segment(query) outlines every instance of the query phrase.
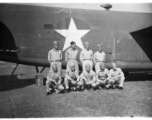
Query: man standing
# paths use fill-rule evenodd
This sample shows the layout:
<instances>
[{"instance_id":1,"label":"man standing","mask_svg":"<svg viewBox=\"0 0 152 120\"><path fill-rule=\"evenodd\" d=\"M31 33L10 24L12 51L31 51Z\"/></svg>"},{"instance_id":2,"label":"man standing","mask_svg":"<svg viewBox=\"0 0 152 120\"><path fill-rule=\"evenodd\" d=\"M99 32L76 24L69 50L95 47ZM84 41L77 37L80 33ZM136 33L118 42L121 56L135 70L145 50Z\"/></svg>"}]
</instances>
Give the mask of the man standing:
<instances>
[{"instance_id":1,"label":"man standing","mask_svg":"<svg viewBox=\"0 0 152 120\"><path fill-rule=\"evenodd\" d=\"M54 41L54 48L53 49L49 51L48 56L48 60L50 63L50 69L52 72L52 65L55 64L57 65L58 69L58 70L60 73L61 75L61 69L62 71L61 67L62 53L60 49L59 51L59 45L57 41Z\"/></svg>"},{"instance_id":2,"label":"man standing","mask_svg":"<svg viewBox=\"0 0 152 120\"><path fill-rule=\"evenodd\" d=\"M84 85L83 81L80 80L79 75L76 69L75 70L75 66L74 63L70 63L70 69L66 70L64 82L65 86L65 90L66 88L65 92L69 92L69 86L71 90L71 88L74 88L74 90L79 89L83 89L83 85Z\"/></svg>"},{"instance_id":3,"label":"man standing","mask_svg":"<svg viewBox=\"0 0 152 120\"><path fill-rule=\"evenodd\" d=\"M56 93L61 92L61 91L65 89L64 88L62 84L62 80L59 70L58 72L58 68L56 64L53 64L52 67L52 71L49 70L49 72L47 76L46 87L46 91L47 91L46 95L48 95L52 93L54 89L56 92Z\"/></svg>"},{"instance_id":4,"label":"man standing","mask_svg":"<svg viewBox=\"0 0 152 120\"><path fill-rule=\"evenodd\" d=\"M98 51L94 53L94 58L95 68L96 74L100 69L100 63L104 63L106 58L106 56L105 52L102 51L102 49L101 44L98 44L97 47L98 47Z\"/></svg>"},{"instance_id":5,"label":"man standing","mask_svg":"<svg viewBox=\"0 0 152 120\"><path fill-rule=\"evenodd\" d=\"M89 42L85 42L85 49L81 51L80 55L80 59L82 63L83 67L83 71L85 71L85 68L86 64L89 64L91 68L92 71L93 65L93 52L94 51L90 50L90 46Z\"/></svg>"},{"instance_id":6,"label":"man standing","mask_svg":"<svg viewBox=\"0 0 152 120\"><path fill-rule=\"evenodd\" d=\"M88 64L86 64L85 68L86 66L86 70L81 73L80 78L80 79L85 81L85 88L90 89L92 86L94 90L95 88L96 90L96 75L94 71L92 70L91 69L90 65Z\"/></svg>"},{"instance_id":7,"label":"man standing","mask_svg":"<svg viewBox=\"0 0 152 120\"><path fill-rule=\"evenodd\" d=\"M78 52L78 50L74 47L76 47L76 43L72 41L71 44L71 48L68 49L65 53L65 60L67 63L67 68L66 66L67 70L71 68L69 68L71 63L74 63L76 69L79 74L79 68L77 60Z\"/></svg>"},{"instance_id":8,"label":"man standing","mask_svg":"<svg viewBox=\"0 0 152 120\"><path fill-rule=\"evenodd\" d=\"M122 90L123 88L123 84L125 79L124 74L120 68L119 69L115 63L112 63L112 69L110 70L111 82L113 87L115 88L115 84L116 86L118 83L119 87L118 85L119 90Z\"/></svg>"},{"instance_id":9,"label":"man standing","mask_svg":"<svg viewBox=\"0 0 152 120\"><path fill-rule=\"evenodd\" d=\"M105 67L104 63L100 63L100 68L98 72L97 73L97 77L96 75L97 79L96 85L100 88L103 87L106 87L108 90L110 86L109 78L110 80L110 77L108 69L106 68Z\"/></svg>"}]
</instances>

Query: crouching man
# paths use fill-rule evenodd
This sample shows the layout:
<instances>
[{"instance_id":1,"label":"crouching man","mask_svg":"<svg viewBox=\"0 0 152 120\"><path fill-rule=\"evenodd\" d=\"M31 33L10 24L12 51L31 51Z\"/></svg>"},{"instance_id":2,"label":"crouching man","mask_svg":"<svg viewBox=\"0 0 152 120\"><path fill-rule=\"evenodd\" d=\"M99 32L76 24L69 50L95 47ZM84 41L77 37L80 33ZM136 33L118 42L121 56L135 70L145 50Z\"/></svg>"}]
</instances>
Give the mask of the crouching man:
<instances>
[{"instance_id":1,"label":"crouching man","mask_svg":"<svg viewBox=\"0 0 152 120\"><path fill-rule=\"evenodd\" d=\"M47 91L46 95L48 95L52 93L53 93L54 90L57 94L58 93L64 90L64 88L62 84L62 79L60 74L60 70L59 72L57 68L59 67L55 64L52 65L52 70L50 70L47 76L46 87L46 91Z\"/></svg>"},{"instance_id":2,"label":"crouching man","mask_svg":"<svg viewBox=\"0 0 152 120\"><path fill-rule=\"evenodd\" d=\"M90 65L88 64L85 65L86 70L83 71L80 76L80 79L84 81L85 83L85 88L87 89L91 89L92 87L95 91L96 89L96 75L94 71L92 70Z\"/></svg>"},{"instance_id":3,"label":"crouching man","mask_svg":"<svg viewBox=\"0 0 152 120\"><path fill-rule=\"evenodd\" d=\"M83 87L84 85L83 81L78 78L80 78L78 72L75 68L75 64L74 63L70 63L70 69L68 69L66 70L64 82L65 86L65 93L70 91L68 90L73 88L74 91L78 89L80 89L78 90L85 88Z\"/></svg>"},{"instance_id":4,"label":"crouching man","mask_svg":"<svg viewBox=\"0 0 152 120\"><path fill-rule=\"evenodd\" d=\"M120 91L121 90L123 89L123 84L125 79L124 74L120 68L119 69L115 63L112 63L112 69L110 71L111 80L110 80L113 87L114 87L114 89L117 84Z\"/></svg>"},{"instance_id":5,"label":"crouching man","mask_svg":"<svg viewBox=\"0 0 152 120\"><path fill-rule=\"evenodd\" d=\"M96 85L97 85L100 90L102 86L102 88L106 87L104 88L109 89L110 85L111 84L109 80L110 78L109 72L107 68L106 69L104 63L100 63L100 68L96 75L97 79Z\"/></svg>"}]
</instances>

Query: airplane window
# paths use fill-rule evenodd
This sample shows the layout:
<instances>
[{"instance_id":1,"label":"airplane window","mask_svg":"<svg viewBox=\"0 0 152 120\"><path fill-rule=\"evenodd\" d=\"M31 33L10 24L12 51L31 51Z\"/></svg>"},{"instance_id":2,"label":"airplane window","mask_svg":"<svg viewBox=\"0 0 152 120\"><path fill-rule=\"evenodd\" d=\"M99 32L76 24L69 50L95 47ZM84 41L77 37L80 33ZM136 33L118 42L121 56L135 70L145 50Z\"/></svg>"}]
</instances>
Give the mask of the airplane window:
<instances>
[{"instance_id":1,"label":"airplane window","mask_svg":"<svg viewBox=\"0 0 152 120\"><path fill-rule=\"evenodd\" d=\"M54 28L53 24L44 24L44 29L53 29Z\"/></svg>"}]
</instances>

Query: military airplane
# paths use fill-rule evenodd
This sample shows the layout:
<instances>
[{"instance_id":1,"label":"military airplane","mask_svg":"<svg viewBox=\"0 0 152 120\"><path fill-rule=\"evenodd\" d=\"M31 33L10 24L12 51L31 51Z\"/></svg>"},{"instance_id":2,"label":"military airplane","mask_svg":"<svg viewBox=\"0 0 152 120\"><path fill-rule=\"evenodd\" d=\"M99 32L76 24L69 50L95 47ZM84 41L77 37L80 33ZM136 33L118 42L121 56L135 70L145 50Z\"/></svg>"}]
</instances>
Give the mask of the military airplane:
<instances>
[{"instance_id":1,"label":"military airplane","mask_svg":"<svg viewBox=\"0 0 152 120\"><path fill-rule=\"evenodd\" d=\"M152 56L152 46L151 48L152 40L152 13L144 11L130 11L112 10L117 4L96 4L97 8L91 6L95 5L93 4L37 4L21 4L1 3L0 6L0 60L5 61L12 62L17 64L15 68L12 73L13 74L18 64L22 64L36 66L36 71L41 73L45 68L51 66L47 59L48 51L53 48L53 40L59 41L60 45L59 47L63 52L62 68L66 68L66 63L64 59L65 50L69 48L71 41L75 41L79 52L84 48L84 42L89 41L91 46L90 47L94 52L97 51L97 45L98 43L102 44L103 51L106 53L106 67L110 68L111 62L116 62L118 66L122 68L124 72L133 71L152 71L152 62L151 64ZM40 72L38 68L40 66L44 68ZM129 5L124 5L120 8L122 9ZM79 64L81 68L81 63L79 59ZM148 4L150 9L151 4Z\"/></svg>"}]
</instances>

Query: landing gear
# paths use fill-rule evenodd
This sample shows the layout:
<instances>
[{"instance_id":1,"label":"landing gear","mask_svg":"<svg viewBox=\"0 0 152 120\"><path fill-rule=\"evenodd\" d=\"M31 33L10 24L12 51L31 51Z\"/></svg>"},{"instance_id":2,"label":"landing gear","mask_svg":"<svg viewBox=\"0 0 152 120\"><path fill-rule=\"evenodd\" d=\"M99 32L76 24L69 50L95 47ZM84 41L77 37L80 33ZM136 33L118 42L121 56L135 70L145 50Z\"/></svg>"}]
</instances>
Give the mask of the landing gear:
<instances>
[{"instance_id":1,"label":"landing gear","mask_svg":"<svg viewBox=\"0 0 152 120\"><path fill-rule=\"evenodd\" d=\"M17 63L9 78L7 80L3 88L3 90L4 92L7 85L11 78L18 66L18 63Z\"/></svg>"},{"instance_id":2,"label":"landing gear","mask_svg":"<svg viewBox=\"0 0 152 120\"><path fill-rule=\"evenodd\" d=\"M39 71L38 66L34 66L36 67L36 70L38 74L43 72L44 71L46 67L43 67L39 73Z\"/></svg>"}]
</instances>

